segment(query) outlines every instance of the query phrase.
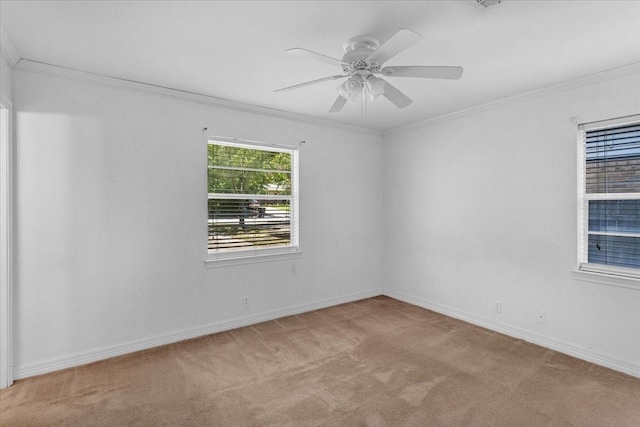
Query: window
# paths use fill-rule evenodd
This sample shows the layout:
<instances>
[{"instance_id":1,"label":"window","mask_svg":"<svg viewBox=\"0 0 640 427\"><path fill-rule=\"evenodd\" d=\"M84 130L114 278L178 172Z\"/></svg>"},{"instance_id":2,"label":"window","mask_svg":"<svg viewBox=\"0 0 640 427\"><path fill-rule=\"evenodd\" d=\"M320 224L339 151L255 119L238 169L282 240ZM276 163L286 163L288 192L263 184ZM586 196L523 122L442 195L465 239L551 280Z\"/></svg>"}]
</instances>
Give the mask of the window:
<instances>
[{"instance_id":1,"label":"window","mask_svg":"<svg viewBox=\"0 0 640 427\"><path fill-rule=\"evenodd\" d=\"M580 125L578 142L579 146L579 270L610 275L634 278L640 278L640 115L625 118Z\"/></svg>"},{"instance_id":2,"label":"window","mask_svg":"<svg viewBox=\"0 0 640 427\"><path fill-rule=\"evenodd\" d=\"M225 259L298 252L298 179L297 175L298 149L294 148L217 138L208 141L208 251L210 259Z\"/></svg>"}]
</instances>

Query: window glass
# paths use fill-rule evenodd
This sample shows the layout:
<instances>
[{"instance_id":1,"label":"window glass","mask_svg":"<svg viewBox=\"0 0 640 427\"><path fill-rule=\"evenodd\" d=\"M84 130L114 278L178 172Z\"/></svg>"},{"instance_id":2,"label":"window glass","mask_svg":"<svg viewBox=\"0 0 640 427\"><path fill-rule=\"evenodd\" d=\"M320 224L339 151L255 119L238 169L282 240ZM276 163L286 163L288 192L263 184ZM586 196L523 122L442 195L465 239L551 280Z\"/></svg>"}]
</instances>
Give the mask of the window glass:
<instances>
[{"instance_id":1,"label":"window glass","mask_svg":"<svg viewBox=\"0 0 640 427\"><path fill-rule=\"evenodd\" d=\"M640 277L640 124L635 117L626 123L584 125L580 132L579 146L582 162L579 193L580 202L580 269L610 272L620 275L628 275L632 277Z\"/></svg>"},{"instance_id":2,"label":"window glass","mask_svg":"<svg viewBox=\"0 0 640 427\"><path fill-rule=\"evenodd\" d=\"M297 157L297 150L211 140L208 145L208 249L210 254L249 251L254 255L256 250L274 248L297 248L297 220L296 216L297 190L297 180L295 164Z\"/></svg>"}]
</instances>

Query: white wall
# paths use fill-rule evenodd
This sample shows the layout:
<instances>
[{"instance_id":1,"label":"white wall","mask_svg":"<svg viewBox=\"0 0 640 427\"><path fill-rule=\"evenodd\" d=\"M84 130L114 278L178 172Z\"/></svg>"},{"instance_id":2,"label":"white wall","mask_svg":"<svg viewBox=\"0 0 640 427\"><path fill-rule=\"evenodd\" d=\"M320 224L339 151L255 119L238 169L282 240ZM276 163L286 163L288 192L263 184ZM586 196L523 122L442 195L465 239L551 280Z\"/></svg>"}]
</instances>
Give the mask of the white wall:
<instances>
[{"instance_id":1,"label":"white wall","mask_svg":"<svg viewBox=\"0 0 640 427\"><path fill-rule=\"evenodd\" d=\"M15 361L17 377L28 376L188 336L197 335L286 313L381 294L382 213L381 188L382 143L380 135L326 127L209 106L132 90L111 87L15 69L14 105L17 116L18 278L15 313ZM207 269L204 264L206 241L206 145L202 132L204 125L215 135L287 144L307 140L301 149L301 255L298 259ZM242 308L242 296L250 296L251 307Z\"/></svg>"},{"instance_id":2,"label":"white wall","mask_svg":"<svg viewBox=\"0 0 640 427\"><path fill-rule=\"evenodd\" d=\"M421 128L379 136L202 105L141 92L99 85L14 69L14 106L17 114L18 166L18 254L15 318L15 365L18 378L293 312L377 294L383 289L386 294L554 347L631 373L640 374L640 291L573 280L571 273L576 263L576 128L570 117L590 121L640 112L639 76L621 78ZM299 259L207 269L204 264L206 205L206 149L201 131L204 126L221 136L286 143L307 140L301 150L301 242L304 253ZM547 311L547 325L536 323L537 310ZM502 301L502 314L492 312L494 299ZM251 308L241 307L244 295L251 297Z\"/></svg>"},{"instance_id":3,"label":"white wall","mask_svg":"<svg viewBox=\"0 0 640 427\"><path fill-rule=\"evenodd\" d=\"M640 113L640 75L634 75L487 111L417 129L385 133L385 274L384 293L537 342L640 376L640 289L630 289L575 280L571 275L576 266L576 126L571 119L572 115L585 122ZM546 311L546 324L536 323L538 310ZM502 314L492 312L495 299L502 302Z\"/></svg>"}]
</instances>

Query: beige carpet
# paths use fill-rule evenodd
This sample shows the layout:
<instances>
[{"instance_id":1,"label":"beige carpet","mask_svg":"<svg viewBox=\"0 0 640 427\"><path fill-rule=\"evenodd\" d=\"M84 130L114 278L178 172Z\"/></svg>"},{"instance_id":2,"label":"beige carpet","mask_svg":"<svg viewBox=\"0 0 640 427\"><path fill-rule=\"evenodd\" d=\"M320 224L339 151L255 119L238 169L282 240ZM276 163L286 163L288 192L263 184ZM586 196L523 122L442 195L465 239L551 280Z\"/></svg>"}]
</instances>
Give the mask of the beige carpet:
<instances>
[{"instance_id":1,"label":"beige carpet","mask_svg":"<svg viewBox=\"0 0 640 427\"><path fill-rule=\"evenodd\" d=\"M281 319L24 380L0 392L0 425L5 426L33 426L48 425L71 426L264 426L342 426L353 425L388 426L484 425L499 426L640 426L640 379L638 379L385 297L378 297Z\"/></svg>"}]
</instances>

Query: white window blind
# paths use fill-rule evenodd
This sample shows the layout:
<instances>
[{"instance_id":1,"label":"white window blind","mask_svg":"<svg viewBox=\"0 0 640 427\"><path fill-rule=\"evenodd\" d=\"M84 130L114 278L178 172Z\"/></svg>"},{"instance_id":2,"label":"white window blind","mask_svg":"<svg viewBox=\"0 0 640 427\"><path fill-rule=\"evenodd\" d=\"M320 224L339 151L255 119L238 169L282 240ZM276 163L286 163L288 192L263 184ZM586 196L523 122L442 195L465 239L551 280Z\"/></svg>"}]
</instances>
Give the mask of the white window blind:
<instances>
[{"instance_id":1,"label":"white window blind","mask_svg":"<svg viewBox=\"0 0 640 427\"><path fill-rule=\"evenodd\" d=\"M578 147L579 153L579 266L580 270L613 275L640 278L640 116L633 116L624 118L581 125L579 129Z\"/></svg>"},{"instance_id":2,"label":"white window blind","mask_svg":"<svg viewBox=\"0 0 640 427\"><path fill-rule=\"evenodd\" d=\"M208 147L208 253L214 258L224 258L294 252L298 250L298 189L297 166L298 150L293 148L223 140L209 140Z\"/></svg>"}]
</instances>

